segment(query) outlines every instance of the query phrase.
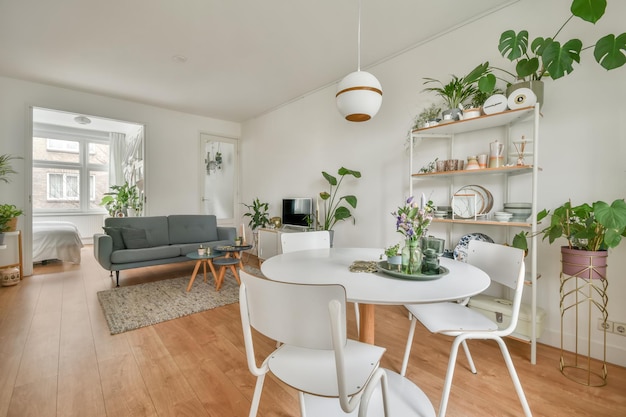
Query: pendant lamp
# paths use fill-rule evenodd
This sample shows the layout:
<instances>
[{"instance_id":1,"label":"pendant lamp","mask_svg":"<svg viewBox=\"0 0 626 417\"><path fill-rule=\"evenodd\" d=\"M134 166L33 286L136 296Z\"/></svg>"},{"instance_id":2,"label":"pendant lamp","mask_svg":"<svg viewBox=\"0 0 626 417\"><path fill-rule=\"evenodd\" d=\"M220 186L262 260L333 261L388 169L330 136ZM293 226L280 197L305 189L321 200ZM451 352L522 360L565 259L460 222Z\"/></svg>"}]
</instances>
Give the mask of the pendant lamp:
<instances>
[{"instance_id":1,"label":"pendant lamp","mask_svg":"<svg viewBox=\"0 0 626 417\"><path fill-rule=\"evenodd\" d=\"M361 21L361 0L358 1L357 61L357 71L351 73L344 77L338 85L336 96L336 101L339 112L343 115L346 120L353 122L361 122L369 120L376 115L382 103L382 88L380 82L372 74L360 70L360 43Z\"/></svg>"}]
</instances>

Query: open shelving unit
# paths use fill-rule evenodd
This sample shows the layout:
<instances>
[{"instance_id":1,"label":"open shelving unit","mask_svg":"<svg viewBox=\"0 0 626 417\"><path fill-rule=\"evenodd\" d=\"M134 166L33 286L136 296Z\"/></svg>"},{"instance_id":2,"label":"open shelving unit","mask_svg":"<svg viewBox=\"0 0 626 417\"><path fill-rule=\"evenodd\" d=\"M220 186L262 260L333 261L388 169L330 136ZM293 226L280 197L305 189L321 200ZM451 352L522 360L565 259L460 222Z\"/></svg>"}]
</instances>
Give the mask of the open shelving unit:
<instances>
[{"instance_id":1,"label":"open shelving unit","mask_svg":"<svg viewBox=\"0 0 626 417\"><path fill-rule=\"evenodd\" d=\"M409 166L410 176L409 195L413 195L414 182L424 180L433 180L442 182L440 188L448 184L450 200L454 194L454 181L461 179L483 180L491 176L501 178L501 194L504 202L508 197L510 179L517 176L531 176L530 188L527 192L532 205L531 216L524 222L502 222L491 220L487 215L469 219L451 218L433 219L433 223L444 225L447 229L449 243L452 228L464 225L473 225L486 228L506 228L507 237L511 228L529 229L529 252L526 259L527 267L527 282L531 295L531 329L530 336L514 334L513 337L528 342L531 347L531 363L536 364L537 316L537 280L539 276L537 269L537 222L537 194L539 167L539 104L534 106L442 124L433 127L411 130L410 135ZM414 147L416 140L427 141L433 140L447 146L447 158L458 159L460 155L455 155L456 141L463 140L466 134L483 130L500 128L508 149L505 155L511 158L511 151L519 141L512 138L511 128L518 123L532 123L532 137L525 139L527 144L531 145L531 150L525 153L533 162L522 165L508 165L496 168L486 168L474 170L463 170L436 172L416 173L414 169ZM476 134L467 136L471 140L476 140Z\"/></svg>"}]
</instances>

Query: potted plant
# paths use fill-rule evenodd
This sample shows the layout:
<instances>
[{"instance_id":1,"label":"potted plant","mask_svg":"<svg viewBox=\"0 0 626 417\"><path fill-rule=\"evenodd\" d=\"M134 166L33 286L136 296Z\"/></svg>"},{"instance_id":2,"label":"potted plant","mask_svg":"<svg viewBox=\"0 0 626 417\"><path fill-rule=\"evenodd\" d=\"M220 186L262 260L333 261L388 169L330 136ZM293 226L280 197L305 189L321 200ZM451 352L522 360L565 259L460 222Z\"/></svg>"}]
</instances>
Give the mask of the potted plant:
<instances>
[{"instance_id":1,"label":"potted plant","mask_svg":"<svg viewBox=\"0 0 626 417\"><path fill-rule=\"evenodd\" d=\"M9 204L0 204L0 232L16 231L17 217L23 214L23 210L19 209L14 205Z\"/></svg>"},{"instance_id":2,"label":"potted plant","mask_svg":"<svg viewBox=\"0 0 626 417\"><path fill-rule=\"evenodd\" d=\"M17 217L24 213L14 205L6 204L2 204L0 207L0 244L3 244L4 240L4 232L16 230ZM18 173L12 168L11 161L23 158L6 154L0 155L0 181L6 183L10 183L10 175Z\"/></svg>"},{"instance_id":3,"label":"potted plant","mask_svg":"<svg viewBox=\"0 0 626 417\"><path fill-rule=\"evenodd\" d=\"M402 260L402 254L400 248L400 243L385 248L384 253L386 257L389 268L396 270L401 270ZM381 257L382 260L382 254Z\"/></svg>"},{"instance_id":4,"label":"potted plant","mask_svg":"<svg viewBox=\"0 0 626 417\"><path fill-rule=\"evenodd\" d=\"M530 41L528 31L524 30L517 32L513 30L507 30L502 33L499 40L498 48L502 56L515 63L515 73L496 68L514 77L514 82L507 90L507 97L514 90L520 87L530 88L536 93L539 103L543 102L543 84L541 80L545 77L556 79L562 78L574 71L574 62L580 63L582 50L594 48L593 54L597 63L607 70L622 67L626 62L626 32L619 35L608 34L599 39L594 45L584 46L581 40L577 38L573 38L562 43L556 39L565 26L576 17L580 19L594 24L600 20L605 13L607 5L607 0L573 0L570 7L571 14L551 37L537 37Z\"/></svg>"},{"instance_id":5,"label":"potted plant","mask_svg":"<svg viewBox=\"0 0 626 417\"><path fill-rule=\"evenodd\" d=\"M329 191L324 191L319 194L324 203L324 213L323 222L318 221L319 227L323 230L332 231L335 224L339 221L343 221L353 216L349 208L340 204L344 200L351 208L356 208L357 204L357 197L353 195L347 195L338 197L339 188L346 175L350 175L356 178L360 178L362 174L358 171L352 170L342 167L338 170L339 180L334 176L324 171L321 173L329 185ZM332 243L332 235L331 240Z\"/></svg>"},{"instance_id":6,"label":"potted plant","mask_svg":"<svg viewBox=\"0 0 626 417\"><path fill-rule=\"evenodd\" d=\"M127 181L122 185L114 185L110 186L111 192L105 194L100 203L102 205L106 208L110 216L124 216L133 215L141 212L143 208L143 202L140 191L136 185L130 185Z\"/></svg>"},{"instance_id":7,"label":"potted plant","mask_svg":"<svg viewBox=\"0 0 626 417\"><path fill-rule=\"evenodd\" d=\"M258 243L258 228L262 228L265 227L271 223L268 210L269 210L269 203L265 202L261 203L258 197L253 200L252 204L248 204L242 203L249 211L243 214L244 217L250 217L250 220L248 224L252 231L253 235L253 240L256 247Z\"/></svg>"},{"instance_id":8,"label":"potted plant","mask_svg":"<svg viewBox=\"0 0 626 417\"><path fill-rule=\"evenodd\" d=\"M250 204L242 204L250 211L242 215L245 217L250 217L249 226L252 229L253 233L256 229L264 227L270 224L269 209L269 203L261 203L258 197Z\"/></svg>"},{"instance_id":9,"label":"potted plant","mask_svg":"<svg viewBox=\"0 0 626 417\"><path fill-rule=\"evenodd\" d=\"M440 120L439 116L441 112L441 108L434 103L433 102L430 106L422 110L419 114L414 121L413 129L424 128L433 126L437 125Z\"/></svg>"},{"instance_id":10,"label":"potted plant","mask_svg":"<svg viewBox=\"0 0 626 417\"><path fill-rule=\"evenodd\" d=\"M441 81L433 78L424 78L424 85L435 83L440 86L424 88L422 91L433 92L443 100L446 108L442 113L444 120L459 120L462 109L466 106L478 90L478 81L490 71L489 62L480 64L464 77L459 77L453 74L451 80L445 84ZM490 80L485 78L486 82ZM450 114L450 117L445 116Z\"/></svg>"},{"instance_id":11,"label":"potted plant","mask_svg":"<svg viewBox=\"0 0 626 417\"><path fill-rule=\"evenodd\" d=\"M563 274L574 275L584 278L606 278L606 260L608 256L608 249L616 247L620 244L622 237L626 237L626 202L622 199L618 199L609 204L603 201L597 201L591 204L585 203L575 206L569 200L553 210L549 225L537 233L551 244L561 237L567 241L567 246L561 246ZM513 246L525 249L527 233L523 232L515 236ZM547 216L550 211L544 210L537 215L538 221Z\"/></svg>"}]
</instances>

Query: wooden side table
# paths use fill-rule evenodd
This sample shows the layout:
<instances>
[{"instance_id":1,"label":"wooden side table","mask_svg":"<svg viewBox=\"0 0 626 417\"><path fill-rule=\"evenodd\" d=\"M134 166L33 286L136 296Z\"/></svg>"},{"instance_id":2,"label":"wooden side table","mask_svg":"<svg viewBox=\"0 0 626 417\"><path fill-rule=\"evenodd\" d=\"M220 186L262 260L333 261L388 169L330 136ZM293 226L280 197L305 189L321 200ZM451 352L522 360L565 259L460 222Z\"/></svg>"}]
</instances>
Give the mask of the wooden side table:
<instances>
[{"instance_id":1,"label":"wooden side table","mask_svg":"<svg viewBox=\"0 0 626 417\"><path fill-rule=\"evenodd\" d=\"M18 262L16 263L8 264L4 265L0 265L0 268L19 267L20 276L20 280L23 279L23 264L22 243L22 234L21 230L9 232L5 232L5 245L0 245L0 249L6 249L9 245L7 242L7 237L17 236L17 243L18 247L17 251L18 255Z\"/></svg>"},{"instance_id":2,"label":"wooden side table","mask_svg":"<svg viewBox=\"0 0 626 417\"><path fill-rule=\"evenodd\" d=\"M242 285L235 265L240 264L240 260L235 257L223 257L221 258L215 259L215 265L219 266L219 272L218 277L216 281L216 291L219 291L224 279L225 273L227 268L231 268L230 269L239 285Z\"/></svg>"},{"instance_id":3,"label":"wooden side table","mask_svg":"<svg viewBox=\"0 0 626 417\"><path fill-rule=\"evenodd\" d=\"M213 275L216 286L217 287L218 280L218 276L215 270L214 265L212 260L217 257L222 255L221 253L213 251L209 254L199 255L197 251L186 254L187 257L197 261L193 272L190 280L187 287L186 291L189 292L191 288L199 270L201 264L203 266L204 278L204 282L208 281L207 280L207 268L207 263Z\"/></svg>"},{"instance_id":4,"label":"wooden side table","mask_svg":"<svg viewBox=\"0 0 626 417\"><path fill-rule=\"evenodd\" d=\"M231 257L235 258L239 260L239 265L240 269L243 268L242 253L243 251L251 249L253 245L229 245L225 246L217 246L214 250L225 253L225 257L227 258Z\"/></svg>"}]
</instances>

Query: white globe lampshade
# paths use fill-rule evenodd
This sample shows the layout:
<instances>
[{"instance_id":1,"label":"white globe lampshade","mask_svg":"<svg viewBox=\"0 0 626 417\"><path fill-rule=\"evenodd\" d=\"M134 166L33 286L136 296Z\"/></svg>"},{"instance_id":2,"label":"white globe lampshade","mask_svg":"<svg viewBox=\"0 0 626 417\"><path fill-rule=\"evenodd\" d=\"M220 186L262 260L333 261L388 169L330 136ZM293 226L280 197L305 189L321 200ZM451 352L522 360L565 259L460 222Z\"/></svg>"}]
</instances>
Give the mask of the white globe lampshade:
<instances>
[{"instance_id":1,"label":"white globe lampshade","mask_svg":"<svg viewBox=\"0 0 626 417\"><path fill-rule=\"evenodd\" d=\"M343 115L346 120L354 122L361 122L369 120L376 115L379 110L382 103L382 88L380 82L370 73L363 71L355 71L344 77L338 85L336 97L336 101L339 112Z\"/></svg>"}]
</instances>

